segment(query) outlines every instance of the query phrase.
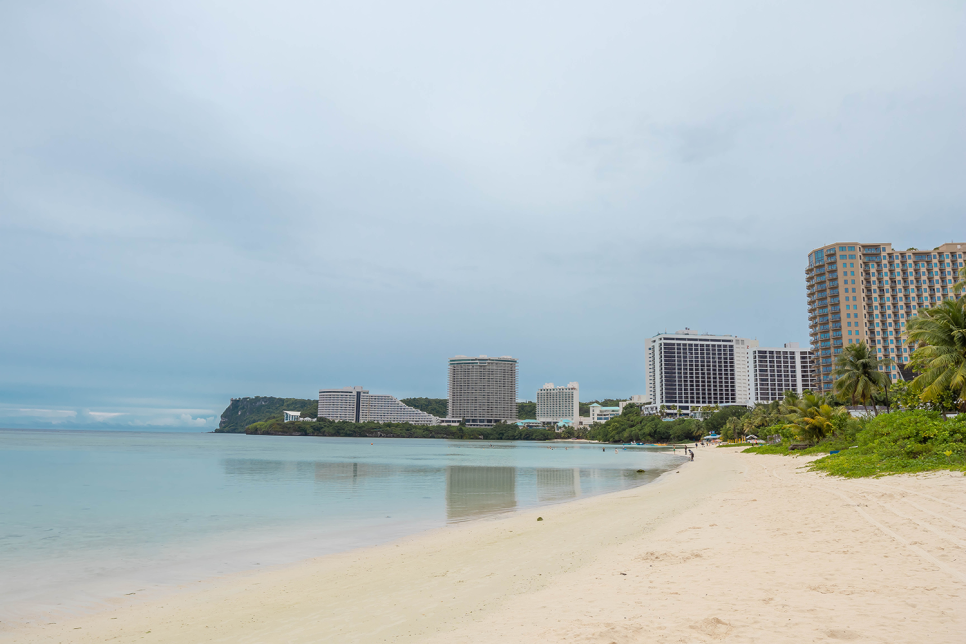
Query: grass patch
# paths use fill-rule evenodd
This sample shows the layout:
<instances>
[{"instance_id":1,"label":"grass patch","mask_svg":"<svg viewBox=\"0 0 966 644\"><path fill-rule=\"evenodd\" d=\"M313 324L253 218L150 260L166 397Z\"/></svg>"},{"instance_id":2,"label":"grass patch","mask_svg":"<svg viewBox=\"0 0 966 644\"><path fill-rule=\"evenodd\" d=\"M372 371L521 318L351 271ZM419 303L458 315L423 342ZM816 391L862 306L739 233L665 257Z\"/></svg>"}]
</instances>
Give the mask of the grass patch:
<instances>
[{"instance_id":1,"label":"grass patch","mask_svg":"<svg viewBox=\"0 0 966 644\"><path fill-rule=\"evenodd\" d=\"M856 449L818 459L809 464L811 469L825 472L832 475L852 478L859 477L875 477L896 474L944 470L959 471L966 471L966 459L961 455L948 457L943 454L931 454L923 457L915 458L900 456L891 456L883 457L879 455L861 453Z\"/></svg>"},{"instance_id":2,"label":"grass patch","mask_svg":"<svg viewBox=\"0 0 966 644\"><path fill-rule=\"evenodd\" d=\"M943 470L966 471L966 418L960 417L945 421L938 413L919 410L884 414L869 420L855 436L831 437L805 450L789 451L788 444L756 446L743 451L750 453L792 455L827 454L809 464L810 469L845 477L862 477ZM837 455L827 453L839 449Z\"/></svg>"},{"instance_id":3,"label":"grass patch","mask_svg":"<svg viewBox=\"0 0 966 644\"><path fill-rule=\"evenodd\" d=\"M787 444L770 445L766 444L749 447L742 452L745 453L768 454L797 455L801 452L790 452Z\"/></svg>"}]
</instances>

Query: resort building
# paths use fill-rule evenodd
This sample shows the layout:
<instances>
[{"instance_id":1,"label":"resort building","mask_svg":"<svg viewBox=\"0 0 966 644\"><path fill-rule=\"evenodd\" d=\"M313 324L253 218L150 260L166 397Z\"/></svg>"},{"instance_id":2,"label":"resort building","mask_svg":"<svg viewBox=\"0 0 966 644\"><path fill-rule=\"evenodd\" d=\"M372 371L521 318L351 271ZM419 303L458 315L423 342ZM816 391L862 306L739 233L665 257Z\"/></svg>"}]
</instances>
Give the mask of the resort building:
<instances>
[{"instance_id":1,"label":"resort building","mask_svg":"<svg viewBox=\"0 0 966 644\"><path fill-rule=\"evenodd\" d=\"M439 425L439 418L408 406L392 396L370 394L368 390L359 386L327 389L320 389L319 395L318 418L325 418L338 421L359 422L408 423L422 425Z\"/></svg>"},{"instance_id":2,"label":"resort building","mask_svg":"<svg viewBox=\"0 0 966 644\"><path fill-rule=\"evenodd\" d=\"M753 348L751 369L752 402L768 402L783 399L785 390L791 390L800 394L807 390L815 392L819 391L814 359L811 350L799 348L798 343L786 343L783 348Z\"/></svg>"},{"instance_id":3,"label":"resort building","mask_svg":"<svg viewBox=\"0 0 966 644\"><path fill-rule=\"evenodd\" d=\"M501 422L515 421L517 416L517 362L513 357L505 356L492 358L487 356L472 357L457 356L449 360L448 389L448 418L461 418L467 427L489 427Z\"/></svg>"},{"instance_id":4,"label":"resort building","mask_svg":"<svg viewBox=\"0 0 966 644\"><path fill-rule=\"evenodd\" d=\"M579 383L571 382L565 386L555 387L553 383L548 383L538 390L536 400L536 415L538 420L542 422L557 422L563 420L575 421L579 416Z\"/></svg>"},{"instance_id":5,"label":"resort building","mask_svg":"<svg viewBox=\"0 0 966 644\"><path fill-rule=\"evenodd\" d=\"M793 390L800 394L807 390L816 390L817 384L813 375L813 359L809 350L799 348L795 342L780 348L761 348L756 340L727 335L700 334L689 328L673 333L664 333L645 340L647 393L643 410L648 414L672 410L674 415L691 416L705 406L750 405L782 399L785 390Z\"/></svg>"},{"instance_id":6,"label":"resort building","mask_svg":"<svg viewBox=\"0 0 966 644\"><path fill-rule=\"evenodd\" d=\"M290 422L299 421L301 416L301 412L291 411L283 411L283 422Z\"/></svg>"},{"instance_id":7,"label":"resort building","mask_svg":"<svg viewBox=\"0 0 966 644\"><path fill-rule=\"evenodd\" d=\"M614 407L604 407L597 403L595 403L590 405L590 424L603 423L621 414L622 407L618 406Z\"/></svg>"},{"instance_id":8,"label":"resort building","mask_svg":"<svg viewBox=\"0 0 966 644\"><path fill-rule=\"evenodd\" d=\"M912 350L906 342L906 323L920 310L954 297L952 290L959 268L963 266L966 243L947 243L930 250L895 250L890 243L866 242L839 242L818 248L809 253L806 274L809 330L814 353L816 374L823 392L832 390L835 357L848 345L864 342L880 357L893 359L899 365L888 368L892 380L898 380Z\"/></svg>"},{"instance_id":9,"label":"resort building","mask_svg":"<svg viewBox=\"0 0 966 644\"><path fill-rule=\"evenodd\" d=\"M747 374L747 341L733 336L703 335L687 328L676 333L659 334L645 340L647 394L652 402L650 406L659 409L661 405L676 405L681 412L689 412L692 407L743 404L750 398ZM743 377L739 377L738 371L743 362Z\"/></svg>"}]
</instances>

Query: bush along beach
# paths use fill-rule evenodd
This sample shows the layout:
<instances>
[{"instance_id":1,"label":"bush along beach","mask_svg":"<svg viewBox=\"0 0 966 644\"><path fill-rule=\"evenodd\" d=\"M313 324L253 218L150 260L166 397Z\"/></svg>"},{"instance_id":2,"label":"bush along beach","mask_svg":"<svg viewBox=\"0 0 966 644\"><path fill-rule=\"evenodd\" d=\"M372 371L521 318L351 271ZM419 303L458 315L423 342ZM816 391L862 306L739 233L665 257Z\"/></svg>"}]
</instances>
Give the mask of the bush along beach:
<instances>
[{"instance_id":1,"label":"bush along beach","mask_svg":"<svg viewBox=\"0 0 966 644\"><path fill-rule=\"evenodd\" d=\"M820 396L808 393L800 398L788 391L784 401L759 412L771 422L762 432L774 443L745 450L753 453L804 454L828 453L824 457L810 463L811 468L839 476L854 477L937 470L966 471L966 298L961 297L922 311L908 323L908 339L915 349L910 355L908 367L916 376L911 380L894 381L887 375L895 371L892 361L880 357L864 344L848 346L837 356L833 375L836 379L832 395Z\"/></svg>"},{"instance_id":2,"label":"bush along beach","mask_svg":"<svg viewBox=\"0 0 966 644\"><path fill-rule=\"evenodd\" d=\"M966 417L960 416L945 420L940 412L923 410L885 412L869 419L837 418L837 429L820 441L802 450L792 450L796 445L794 432L779 445L761 445L743 450L750 453L795 455L826 454L822 458L809 462L809 468L844 477L857 477L942 470L966 471ZM788 431L783 427L773 427L773 431Z\"/></svg>"},{"instance_id":3,"label":"bush along beach","mask_svg":"<svg viewBox=\"0 0 966 644\"><path fill-rule=\"evenodd\" d=\"M275 420L250 424L244 433L251 435L275 435L298 436L386 438L431 438L481 440L522 440L543 441L561 438L562 434L550 429L520 427L515 424L500 424L487 428L470 428L461 426L417 425L406 423L349 422L323 419L310 422L286 422Z\"/></svg>"}]
</instances>

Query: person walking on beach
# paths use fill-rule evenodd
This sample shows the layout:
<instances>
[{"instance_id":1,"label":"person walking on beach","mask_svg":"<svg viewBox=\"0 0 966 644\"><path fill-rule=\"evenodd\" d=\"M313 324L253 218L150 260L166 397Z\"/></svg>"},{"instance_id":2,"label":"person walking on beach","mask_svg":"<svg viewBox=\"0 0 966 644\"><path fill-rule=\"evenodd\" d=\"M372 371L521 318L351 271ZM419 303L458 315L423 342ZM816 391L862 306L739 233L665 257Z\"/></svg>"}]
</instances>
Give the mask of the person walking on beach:
<instances>
[{"instance_id":1,"label":"person walking on beach","mask_svg":"<svg viewBox=\"0 0 966 644\"><path fill-rule=\"evenodd\" d=\"M689 450L690 454L690 460L693 461L694 459L694 454L693 450Z\"/></svg>"}]
</instances>

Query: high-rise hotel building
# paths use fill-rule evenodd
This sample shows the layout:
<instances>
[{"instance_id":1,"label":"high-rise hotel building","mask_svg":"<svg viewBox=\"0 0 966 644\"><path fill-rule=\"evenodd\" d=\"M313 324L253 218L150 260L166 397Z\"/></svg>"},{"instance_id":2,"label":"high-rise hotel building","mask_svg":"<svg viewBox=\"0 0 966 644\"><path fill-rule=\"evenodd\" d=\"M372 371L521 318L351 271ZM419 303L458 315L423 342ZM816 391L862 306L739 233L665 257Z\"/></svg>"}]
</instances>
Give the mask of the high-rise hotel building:
<instances>
[{"instance_id":1,"label":"high-rise hotel building","mask_svg":"<svg viewBox=\"0 0 966 644\"><path fill-rule=\"evenodd\" d=\"M502 421L515 421L517 417L517 362L514 358L506 356L492 358L487 356L472 357L457 356L449 360L448 394L448 418L461 418L467 427L490 427Z\"/></svg>"},{"instance_id":2,"label":"high-rise hotel building","mask_svg":"<svg viewBox=\"0 0 966 644\"><path fill-rule=\"evenodd\" d=\"M701 334L688 328L674 333L659 334L645 340L646 373L647 389L651 404L644 406L647 412L659 411L661 405L672 405L687 416L704 406L749 405L781 399L787 389L800 393L817 389L812 355L809 350L800 348L794 343L788 343L782 348L761 348L756 340L726 335Z\"/></svg>"},{"instance_id":3,"label":"high-rise hotel building","mask_svg":"<svg viewBox=\"0 0 966 644\"><path fill-rule=\"evenodd\" d=\"M558 422L562 420L569 420L575 423L579 417L579 383L571 382L564 386L556 386L552 383L548 383L538 390L536 398L536 412L537 420L541 422Z\"/></svg>"},{"instance_id":4,"label":"high-rise hotel building","mask_svg":"<svg viewBox=\"0 0 966 644\"><path fill-rule=\"evenodd\" d=\"M892 380L898 380L912 350L906 343L906 324L921 308L933 306L945 299L953 299L952 286L956 280L956 273L963 265L966 243L947 243L930 250L894 250L889 243L839 242L813 250L808 256L806 279L810 336L822 392L832 390L835 356L848 345L863 342L873 348L878 356L891 358L900 366L888 368Z\"/></svg>"}]
</instances>

